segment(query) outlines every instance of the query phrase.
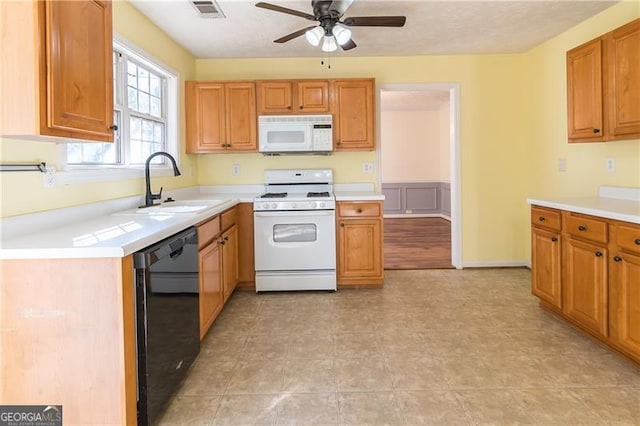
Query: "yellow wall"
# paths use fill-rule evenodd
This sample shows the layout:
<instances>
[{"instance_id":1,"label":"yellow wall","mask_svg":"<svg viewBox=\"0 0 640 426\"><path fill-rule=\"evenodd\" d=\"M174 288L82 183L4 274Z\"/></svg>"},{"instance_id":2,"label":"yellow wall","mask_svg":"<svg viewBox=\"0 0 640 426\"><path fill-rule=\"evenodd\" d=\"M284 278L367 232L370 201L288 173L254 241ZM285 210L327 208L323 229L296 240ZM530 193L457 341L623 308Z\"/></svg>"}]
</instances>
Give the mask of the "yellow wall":
<instances>
[{"instance_id":1,"label":"yellow wall","mask_svg":"<svg viewBox=\"0 0 640 426\"><path fill-rule=\"evenodd\" d=\"M446 82L460 84L460 127L462 188L463 262L479 262L523 261L529 258L528 196L595 195L598 185L640 186L640 149L638 140L599 144L566 144L566 108L565 51L640 16L638 2L621 2L525 54L459 56L332 58L330 70L320 64L319 58L195 60L126 2L114 2L114 30L179 71L182 79L215 80L233 80L271 78L330 78L375 77L377 84ZM182 166L196 165L197 177L163 178L158 181L168 189L196 184L260 184L264 168L295 167L333 167L338 182L375 182L375 174L362 174L362 161L375 161L375 152L362 153L337 153L329 157L264 157L258 154L240 154L182 156ZM35 173L0 174L2 189L2 217L144 193L141 179L103 184L74 185L47 189L42 187L42 175ZM2 161L45 161L57 165L57 146L46 143L0 140ZM608 156L617 159L617 171L613 175L605 172L604 161ZM562 174L557 171L557 158L567 158L567 172ZM233 163L241 166L241 176L230 175ZM181 128L182 145L184 150L184 128Z\"/></svg>"},{"instance_id":2,"label":"yellow wall","mask_svg":"<svg viewBox=\"0 0 640 426\"><path fill-rule=\"evenodd\" d=\"M620 141L605 143L582 143L568 144L566 134L567 123L566 106L566 51L612 30L640 16L640 2L622 2L532 50L525 57L527 66L531 107L532 135L529 154L532 162L532 171L529 193L536 196L592 196L597 194L598 185L610 185L640 187L640 144L638 140ZM616 173L607 173L605 167L606 158L616 158ZM567 172L558 172L558 158L566 159Z\"/></svg>"},{"instance_id":3,"label":"yellow wall","mask_svg":"<svg viewBox=\"0 0 640 426\"><path fill-rule=\"evenodd\" d=\"M478 55L474 56L384 57L332 58L330 70L322 66L317 58L261 59L211 59L197 60L197 80L210 80L288 78L331 78L376 77L376 84L404 83L447 82L459 83L461 92L461 139L463 214L463 261L524 260L526 249L521 242L513 238L513 230L521 236L528 225L526 218L517 212L526 196L528 162L523 158L528 149L522 128L527 126L527 120L519 111L523 102L520 92L523 85L523 61L521 55ZM199 179L201 183L260 183L256 179L268 163L276 167L297 167L316 162L315 157L300 162L300 157L286 157L266 159L257 153L241 156L201 156L198 161ZM335 154L318 165L329 164L336 172L336 182L374 182L375 175L363 175L361 163L375 158L373 153L353 154L346 160L343 154ZM235 162L252 174L234 179L231 175L231 166Z\"/></svg>"},{"instance_id":4,"label":"yellow wall","mask_svg":"<svg viewBox=\"0 0 640 426\"><path fill-rule=\"evenodd\" d=\"M59 184L52 188L44 188L42 174L35 172L24 172L20 173L0 173L1 201L0 216L4 217L71 206L104 200L144 194L144 179L136 179L113 182L64 185ZM135 45L171 67L180 74L180 122L184 124L183 80L193 79L195 75L195 58L176 43L127 2L117 0L113 5L113 18L114 32L125 38ZM0 138L0 158L3 163L36 163L43 161L59 170L58 144ZM154 177L154 188L162 186L167 189L196 185L196 163L193 156L186 156L184 148L185 128L181 123L179 133L181 149L181 167L184 175L177 177ZM192 167L195 171L191 177L188 172Z\"/></svg>"}]
</instances>

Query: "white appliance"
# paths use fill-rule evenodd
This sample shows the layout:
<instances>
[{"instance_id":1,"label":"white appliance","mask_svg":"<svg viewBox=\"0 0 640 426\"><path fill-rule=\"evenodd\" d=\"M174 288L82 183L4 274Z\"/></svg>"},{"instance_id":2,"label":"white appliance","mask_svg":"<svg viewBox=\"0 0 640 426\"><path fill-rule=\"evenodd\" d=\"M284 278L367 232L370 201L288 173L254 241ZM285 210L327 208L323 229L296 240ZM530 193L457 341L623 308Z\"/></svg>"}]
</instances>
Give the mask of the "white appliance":
<instances>
[{"instance_id":1,"label":"white appliance","mask_svg":"<svg viewBox=\"0 0 640 426\"><path fill-rule=\"evenodd\" d=\"M331 169L300 169L298 170L266 170L264 174L265 184L265 193L254 200L254 236L256 281L256 291L337 290L336 274L335 197L333 193L333 174Z\"/></svg>"},{"instance_id":2,"label":"white appliance","mask_svg":"<svg viewBox=\"0 0 640 426\"><path fill-rule=\"evenodd\" d=\"M333 149L333 130L332 115L271 115L269 116L259 116L258 122L259 130L259 152L268 155L274 155L292 153L305 153L330 154Z\"/></svg>"}]
</instances>

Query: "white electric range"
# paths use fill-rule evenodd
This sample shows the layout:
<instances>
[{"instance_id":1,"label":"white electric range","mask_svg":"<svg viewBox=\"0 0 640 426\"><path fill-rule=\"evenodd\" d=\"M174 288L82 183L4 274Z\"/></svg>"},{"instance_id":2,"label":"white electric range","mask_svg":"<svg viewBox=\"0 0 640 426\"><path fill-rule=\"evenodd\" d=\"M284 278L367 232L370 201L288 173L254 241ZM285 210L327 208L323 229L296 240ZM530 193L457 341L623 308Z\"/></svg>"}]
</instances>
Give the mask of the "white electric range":
<instances>
[{"instance_id":1,"label":"white electric range","mask_svg":"<svg viewBox=\"0 0 640 426\"><path fill-rule=\"evenodd\" d=\"M336 290L335 197L333 193L333 173L331 169L296 169L294 170L266 170L264 174L265 193L254 199L254 233L256 284L256 291Z\"/></svg>"}]
</instances>

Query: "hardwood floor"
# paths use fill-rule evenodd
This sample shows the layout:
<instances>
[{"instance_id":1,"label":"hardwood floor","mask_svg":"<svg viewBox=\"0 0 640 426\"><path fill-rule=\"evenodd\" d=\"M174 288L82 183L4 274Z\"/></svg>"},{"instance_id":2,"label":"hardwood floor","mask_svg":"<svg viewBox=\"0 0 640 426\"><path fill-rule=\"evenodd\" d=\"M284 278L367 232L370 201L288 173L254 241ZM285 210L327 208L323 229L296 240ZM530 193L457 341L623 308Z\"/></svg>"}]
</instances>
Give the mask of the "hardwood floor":
<instances>
[{"instance_id":1,"label":"hardwood floor","mask_svg":"<svg viewBox=\"0 0 640 426\"><path fill-rule=\"evenodd\" d=\"M384 218L384 269L447 269L454 268L451 264L451 229L449 220L439 218Z\"/></svg>"}]
</instances>

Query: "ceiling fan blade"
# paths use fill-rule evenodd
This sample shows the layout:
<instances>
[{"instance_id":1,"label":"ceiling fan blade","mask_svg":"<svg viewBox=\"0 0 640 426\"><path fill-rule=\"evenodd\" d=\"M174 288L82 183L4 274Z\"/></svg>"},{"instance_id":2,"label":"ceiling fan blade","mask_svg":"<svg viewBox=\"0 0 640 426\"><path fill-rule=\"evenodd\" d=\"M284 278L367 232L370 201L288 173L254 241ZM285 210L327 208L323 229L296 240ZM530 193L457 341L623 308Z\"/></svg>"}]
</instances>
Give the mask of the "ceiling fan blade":
<instances>
[{"instance_id":1,"label":"ceiling fan blade","mask_svg":"<svg viewBox=\"0 0 640 426\"><path fill-rule=\"evenodd\" d=\"M343 15L349 7L350 7L354 0L333 0L329 8L330 10L334 10L339 13L338 14L339 17Z\"/></svg>"},{"instance_id":2,"label":"ceiling fan blade","mask_svg":"<svg viewBox=\"0 0 640 426\"><path fill-rule=\"evenodd\" d=\"M304 34L309 30L314 28L317 26L311 26L299 30L284 36L278 39L274 40L275 43L284 43L300 36Z\"/></svg>"},{"instance_id":3,"label":"ceiling fan blade","mask_svg":"<svg viewBox=\"0 0 640 426\"><path fill-rule=\"evenodd\" d=\"M368 17L351 17L344 19L343 23L348 26L368 26L391 27L403 27L406 21L406 16L370 16Z\"/></svg>"},{"instance_id":4,"label":"ceiling fan blade","mask_svg":"<svg viewBox=\"0 0 640 426\"><path fill-rule=\"evenodd\" d=\"M354 48L358 46L356 44L351 38L349 41L342 45L341 46L342 49L346 51Z\"/></svg>"},{"instance_id":5,"label":"ceiling fan blade","mask_svg":"<svg viewBox=\"0 0 640 426\"><path fill-rule=\"evenodd\" d=\"M315 17L313 15L303 12L268 3L263 2L259 2L254 6L261 8L288 14L304 18L310 20L315 21Z\"/></svg>"}]
</instances>

